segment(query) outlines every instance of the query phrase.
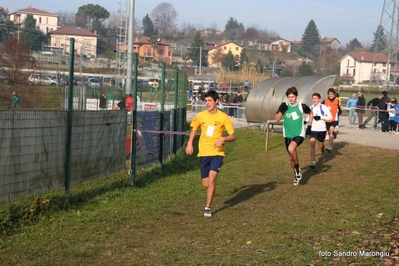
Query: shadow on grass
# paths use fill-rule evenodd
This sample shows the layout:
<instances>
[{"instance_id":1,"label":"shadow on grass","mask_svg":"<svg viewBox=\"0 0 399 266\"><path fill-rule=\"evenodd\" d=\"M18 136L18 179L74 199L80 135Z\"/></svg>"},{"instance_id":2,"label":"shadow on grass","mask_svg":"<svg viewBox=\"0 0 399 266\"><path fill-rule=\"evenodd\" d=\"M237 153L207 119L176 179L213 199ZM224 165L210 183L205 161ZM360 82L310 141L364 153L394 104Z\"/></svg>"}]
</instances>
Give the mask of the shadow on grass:
<instances>
[{"instance_id":1,"label":"shadow on grass","mask_svg":"<svg viewBox=\"0 0 399 266\"><path fill-rule=\"evenodd\" d=\"M338 143L334 143L334 147L331 153L327 152L319 157L316 163L316 169L312 169L308 166L302 169L306 170L306 171L302 173L302 178L300 182L300 185L306 185L310 178L316 175L321 172L325 172L329 170L331 167L327 165L325 165L325 163L331 160L336 156L339 156L343 154L339 151L343 148L349 144L346 142L336 142Z\"/></svg>"},{"instance_id":2,"label":"shadow on grass","mask_svg":"<svg viewBox=\"0 0 399 266\"><path fill-rule=\"evenodd\" d=\"M214 212L215 213L222 211L227 208L232 207L240 203L250 199L257 195L262 193L266 191L270 191L275 189L277 185L277 181L272 181L274 182L269 182L265 184L258 184L243 186L237 189L234 189L233 193L235 194L232 198L224 202L225 206L219 209Z\"/></svg>"}]
</instances>

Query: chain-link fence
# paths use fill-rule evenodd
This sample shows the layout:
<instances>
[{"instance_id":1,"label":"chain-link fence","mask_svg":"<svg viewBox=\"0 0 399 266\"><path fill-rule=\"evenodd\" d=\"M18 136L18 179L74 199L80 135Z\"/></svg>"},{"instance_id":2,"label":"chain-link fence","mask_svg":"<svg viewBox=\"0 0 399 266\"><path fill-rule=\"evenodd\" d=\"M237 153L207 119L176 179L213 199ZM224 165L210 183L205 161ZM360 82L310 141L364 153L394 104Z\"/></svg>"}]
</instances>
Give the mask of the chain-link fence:
<instances>
[{"instance_id":1,"label":"chain-link fence","mask_svg":"<svg viewBox=\"0 0 399 266\"><path fill-rule=\"evenodd\" d=\"M141 73L134 78L132 90L140 99L135 101L134 123L127 126L127 110L117 110L116 105L127 93L124 83L98 86L81 85L65 86L61 84L51 85L22 83L13 85L0 84L0 114L1 120L0 133L1 137L0 148L2 152L0 156L0 200L6 200L26 195L45 192L65 186L66 193L69 193L69 186L126 169L126 155L130 154L134 158L131 169L134 173L137 165L142 166L158 160L161 164L164 159L177 152L182 146L185 139L184 134L171 134L186 131L187 75L176 68L160 64L157 69ZM107 109L99 110L100 95L103 91L107 100ZM152 77L159 80L158 87L148 82ZM138 139L135 133L139 130L144 133ZM127 128L131 128L132 136L127 135ZM137 80L146 81L141 83Z\"/></svg>"}]
</instances>

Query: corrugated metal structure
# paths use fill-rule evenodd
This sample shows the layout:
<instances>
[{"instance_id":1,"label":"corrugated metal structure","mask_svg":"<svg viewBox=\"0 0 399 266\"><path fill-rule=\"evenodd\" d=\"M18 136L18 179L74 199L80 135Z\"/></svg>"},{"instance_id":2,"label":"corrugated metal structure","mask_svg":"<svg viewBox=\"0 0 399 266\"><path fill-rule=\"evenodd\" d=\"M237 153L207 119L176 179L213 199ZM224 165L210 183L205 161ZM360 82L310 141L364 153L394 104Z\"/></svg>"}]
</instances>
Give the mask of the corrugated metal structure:
<instances>
[{"instance_id":1,"label":"corrugated metal structure","mask_svg":"<svg viewBox=\"0 0 399 266\"><path fill-rule=\"evenodd\" d=\"M298 90L298 101L306 104L310 106L312 103L312 94L316 92L320 94L323 98L327 97L327 91L333 84L336 75L331 75L329 76L321 77L317 76L297 77L290 77L282 78L278 77L265 79L254 86L247 98L245 106L245 114L247 122L256 123L260 123L275 119L276 112L280 104L287 99L285 94L287 89L291 87L296 87Z\"/></svg>"}]
</instances>

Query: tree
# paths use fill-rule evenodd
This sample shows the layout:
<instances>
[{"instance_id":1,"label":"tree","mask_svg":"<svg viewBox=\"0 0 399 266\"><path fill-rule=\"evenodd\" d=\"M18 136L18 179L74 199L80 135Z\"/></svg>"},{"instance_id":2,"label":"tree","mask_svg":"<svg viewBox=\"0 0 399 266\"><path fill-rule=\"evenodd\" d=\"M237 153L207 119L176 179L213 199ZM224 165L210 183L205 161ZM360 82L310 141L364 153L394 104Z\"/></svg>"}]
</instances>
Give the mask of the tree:
<instances>
[{"instance_id":1,"label":"tree","mask_svg":"<svg viewBox=\"0 0 399 266\"><path fill-rule=\"evenodd\" d=\"M354 52L358 51L363 48L361 43L356 39L358 38L355 38L351 40L350 41L347 45L346 43L346 52Z\"/></svg>"},{"instance_id":2,"label":"tree","mask_svg":"<svg viewBox=\"0 0 399 266\"><path fill-rule=\"evenodd\" d=\"M226 55L223 51L222 47L218 47L214 53L213 53L211 58L210 59L212 64L215 64L219 66L220 68L222 65L223 61L226 56Z\"/></svg>"},{"instance_id":3,"label":"tree","mask_svg":"<svg viewBox=\"0 0 399 266\"><path fill-rule=\"evenodd\" d=\"M151 12L151 18L154 24L155 28L159 35L163 38L171 37L173 32L176 31L176 20L178 16L178 12L175 9L172 4L164 2L158 4L156 8Z\"/></svg>"},{"instance_id":4,"label":"tree","mask_svg":"<svg viewBox=\"0 0 399 266\"><path fill-rule=\"evenodd\" d=\"M303 35L302 36L302 47L304 51L312 54L316 56L318 51L319 51L320 45L320 37L319 32L314 21L312 19L308 24Z\"/></svg>"},{"instance_id":5,"label":"tree","mask_svg":"<svg viewBox=\"0 0 399 266\"><path fill-rule=\"evenodd\" d=\"M388 45L386 44L388 43L385 35L383 26L381 25L380 24L377 28L376 32L374 34L374 38L372 44L371 51L375 53L379 53L383 51L387 48Z\"/></svg>"},{"instance_id":6,"label":"tree","mask_svg":"<svg viewBox=\"0 0 399 266\"><path fill-rule=\"evenodd\" d=\"M242 49L240 56L240 65L241 69L246 65L248 61L248 58L245 47L244 49Z\"/></svg>"},{"instance_id":7,"label":"tree","mask_svg":"<svg viewBox=\"0 0 399 266\"><path fill-rule=\"evenodd\" d=\"M244 32L244 27L242 23L238 23L237 20L232 17L230 17L225 26L224 35L230 40L235 40L240 33Z\"/></svg>"},{"instance_id":8,"label":"tree","mask_svg":"<svg viewBox=\"0 0 399 266\"><path fill-rule=\"evenodd\" d=\"M32 50L41 50L41 46L43 41L44 41L44 35L40 30L36 29L36 18L35 20L32 14L28 14L24 22L24 25L23 30L21 36L21 40Z\"/></svg>"},{"instance_id":9,"label":"tree","mask_svg":"<svg viewBox=\"0 0 399 266\"><path fill-rule=\"evenodd\" d=\"M32 60L31 54L28 46L24 43L23 39L18 41L17 37L9 37L4 43L0 50L0 66L2 71L6 74L8 82L11 86L21 81L21 77L24 77L24 73L23 70L32 67L30 64L35 63Z\"/></svg>"},{"instance_id":10,"label":"tree","mask_svg":"<svg viewBox=\"0 0 399 266\"><path fill-rule=\"evenodd\" d=\"M313 75L313 71L310 65L309 65L305 62L304 61L298 69L298 73L300 77L310 76Z\"/></svg>"},{"instance_id":11,"label":"tree","mask_svg":"<svg viewBox=\"0 0 399 266\"><path fill-rule=\"evenodd\" d=\"M256 28L252 27L245 29L245 32L242 33L241 39L246 40L255 40L259 38L258 31Z\"/></svg>"},{"instance_id":12,"label":"tree","mask_svg":"<svg viewBox=\"0 0 399 266\"><path fill-rule=\"evenodd\" d=\"M59 11L56 13L59 17L59 23L60 27L69 26L74 26L75 24L75 16L74 12L63 11Z\"/></svg>"},{"instance_id":13,"label":"tree","mask_svg":"<svg viewBox=\"0 0 399 266\"><path fill-rule=\"evenodd\" d=\"M0 43L1 43L10 36L14 34L15 36L16 34L14 33L16 29L17 28L15 24L8 19L7 19L0 22Z\"/></svg>"},{"instance_id":14,"label":"tree","mask_svg":"<svg viewBox=\"0 0 399 266\"><path fill-rule=\"evenodd\" d=\"M235 61L234 56L231 51L230 49L229 51L225 57L222 63L222 65L226 70L231 71L235 70L235 65L236 65Z\"/></svg>"},{"instance_id":15,"label":"tree","mask_svg":"<svg viewBox=\"0 0 399 266\"><path fill-rule=\"evenodd\" d=\"M143 35L147 37L150 37L157 34L155 30L154 25L152 21L148 15L148 14L143 18L142 22L143 28Z\"/></svg>"},{"instance_id":16,"label":"tree","mask_svg":"<svg viewBox=\"0 0 399 266\"><path fill-rule=\"evenodd\" d=\"M93 32L93 30L98 30L96 31L101 32L101 26L104 21L110 16L110 13L103 7L97 4L96 5L92 4L89 4L79 7L78 11L75 15L75 17L76 25L82 27L86 29L90 32Z\"/></svg>"},{"instance_id":17,"label":"tree","mask_svg":"<svg viewBox=\"0 0 399 266\"><path fill-rule=\"evenodd\" d=\"M200 47L203 47L205 43L201 36L201 35L200 31L197 31L193 38L191 45L192 48L189 48L188 57L192 60L195 65L199 65L200 51ZM207 66L206 58L206 54L204 50L203 48L202 51L201 66Z\"/></svg>"}]
</instances>

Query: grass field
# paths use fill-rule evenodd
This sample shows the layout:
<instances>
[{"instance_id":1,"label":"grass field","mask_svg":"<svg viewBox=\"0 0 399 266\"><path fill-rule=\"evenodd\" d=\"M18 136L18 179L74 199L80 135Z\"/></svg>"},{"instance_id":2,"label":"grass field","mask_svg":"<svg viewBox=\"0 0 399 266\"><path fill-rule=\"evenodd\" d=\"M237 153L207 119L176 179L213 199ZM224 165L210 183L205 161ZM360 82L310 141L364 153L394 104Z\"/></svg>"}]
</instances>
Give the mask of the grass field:
<instances>
[{"instance_id":1,"label":"grass field","mask_svg":"<svg viewBox=\"0 0 399 266\"><path fill-rule=\"evenodd\" d=\"M303 176L299 186L292 185L293 177L281 134L271 133L269 140L269 151L265 152L265 134L258 129L237 131L237 142L227 143L227 155L219 177L213 207L214 215L211 219L203 217L203 209L205 202L205 192L200 183L198 158L181 154L166 164L162 174L157 167L140 176L135 187L129 186L130 178L125 172L73 187L69 197L65 198L62 191L43 197L30 197L1 205L1 224L4 230L0 240L0 259L3 265L350 265L381 265L394 261L398 254L398 171L396 165L399 155L399 151L356 145L337 141L334 146L337 150L330 154L317 155L317 170L309 169L309 143L307 139L299 148L299 155ZM385 259L368 255L389 254Z\"/></svg>"}]
</instances>

